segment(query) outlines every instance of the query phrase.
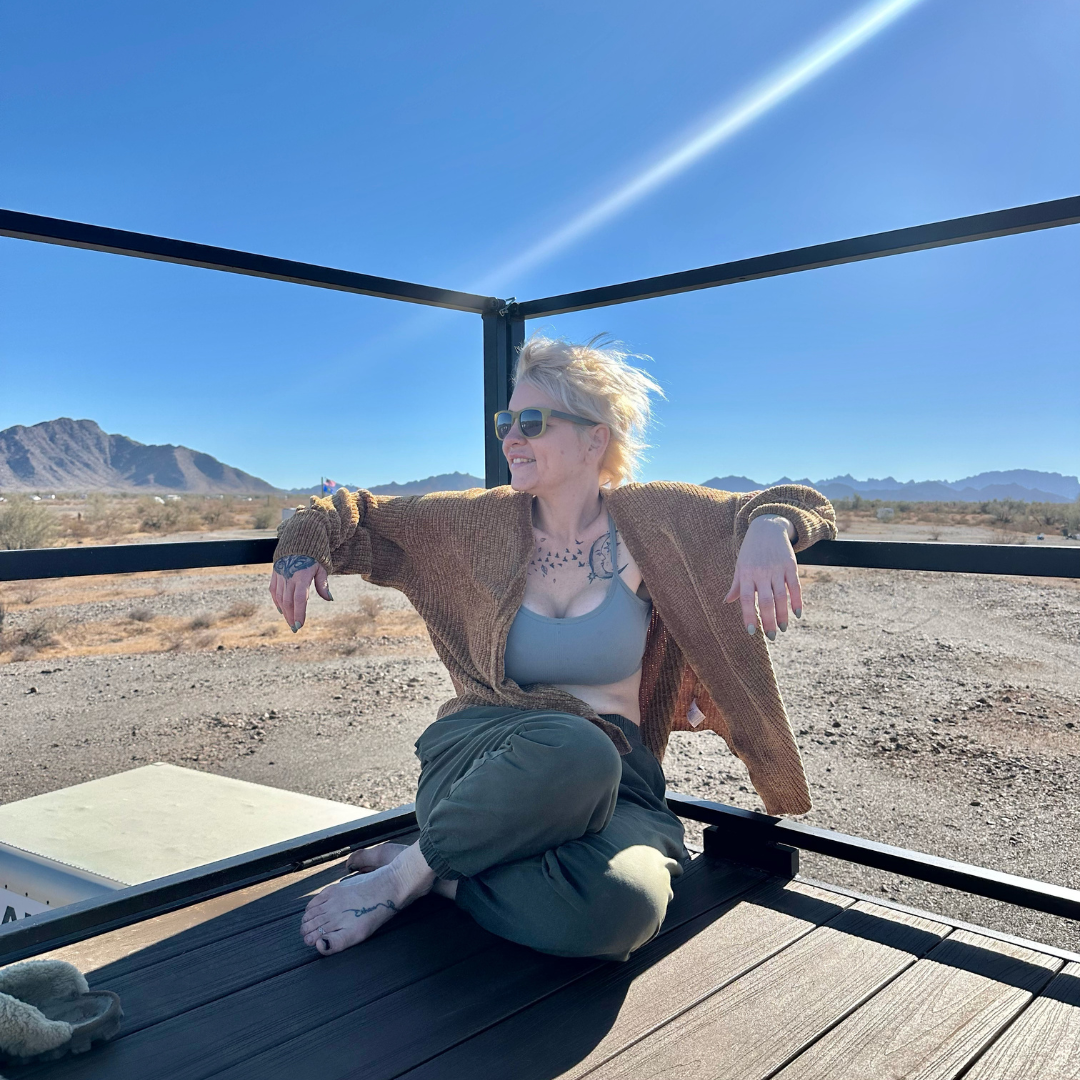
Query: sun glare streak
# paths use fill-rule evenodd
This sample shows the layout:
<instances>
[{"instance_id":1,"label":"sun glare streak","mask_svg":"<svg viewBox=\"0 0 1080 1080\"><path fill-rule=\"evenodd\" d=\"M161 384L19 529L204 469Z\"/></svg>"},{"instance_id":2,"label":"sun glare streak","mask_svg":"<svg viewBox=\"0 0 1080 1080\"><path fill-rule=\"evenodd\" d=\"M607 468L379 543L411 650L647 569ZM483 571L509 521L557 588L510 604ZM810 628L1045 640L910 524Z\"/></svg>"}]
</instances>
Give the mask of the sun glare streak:
<instances>
[{"instance_id":1,"label":"sun glare streak","mask_svg":"<svg viewBox=\"0 0 1080 1080\"><path fill-rule=\"evenodd\" d=\"M861 46L923 0L874 0L818 39L810 47L735 100L708 117L695 135L550 235L496 269L472 288L481 293L505 287L507 282L549 260L623 212L689 168Z\"/></svg>"}]
</instances>

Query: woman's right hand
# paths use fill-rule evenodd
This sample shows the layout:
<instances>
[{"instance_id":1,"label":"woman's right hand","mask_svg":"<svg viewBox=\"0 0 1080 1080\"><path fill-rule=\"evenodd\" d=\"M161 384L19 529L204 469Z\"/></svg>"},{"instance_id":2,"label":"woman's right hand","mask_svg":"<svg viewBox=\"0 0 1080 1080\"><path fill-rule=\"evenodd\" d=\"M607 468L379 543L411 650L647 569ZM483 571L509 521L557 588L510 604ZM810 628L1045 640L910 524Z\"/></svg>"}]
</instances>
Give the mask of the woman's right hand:
<instances>
[{"instance_id":1,"label":"woman's right hand","mask_svg":"<svg viewBox=\"0 0 1080 1080\"><path fill-rule=\"evenodd\" d=\"M275 605L293 632L297 632L305 623L308 592L313 581L316 591L324 600L332 601L325 568L312 557L301 555L292 555L278 559L274 564L269 589Z\"/></svg>"}]
</instances>

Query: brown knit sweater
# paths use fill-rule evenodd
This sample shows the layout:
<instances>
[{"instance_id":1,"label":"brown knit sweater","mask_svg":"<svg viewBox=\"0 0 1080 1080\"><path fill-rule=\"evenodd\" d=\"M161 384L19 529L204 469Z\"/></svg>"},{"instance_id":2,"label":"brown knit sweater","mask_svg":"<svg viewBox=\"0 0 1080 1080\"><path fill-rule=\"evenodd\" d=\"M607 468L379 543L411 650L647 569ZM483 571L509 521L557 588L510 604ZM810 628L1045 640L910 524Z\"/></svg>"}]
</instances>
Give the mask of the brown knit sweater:
<instances>
[{"instance_id":1,"label":"brown knit sweater","mask_svg":"<svg viewBox=\"0 0 1080 1080\"><path fill-rule=\"evenodd\" d=\"M771 814L801 814L812 808L804 770L780 695L763 635L746 633L739 604L721 602L732 583L737 552L751 520L763 514L780 514L795 524L797 551L837 534L829 500L809 487L791 484L742 495L684 483L629 484L601 493L624 541L639 566L655 607L644 656L640 696L643 741L661 760L671 730L711 730L719 733L748 768L750 779ZM551 685L520 686L505 677L503 663L507 634L524 596L528 564L533 550L532 496L503 487L396 497L340 490L331 498L316 498L280 526L275 559L298 553L316 558L331 574L359 573L374 584L401 589L421 615L458 694L439 708L439 717L473 705L500 705L524 710L551 709L580 715L603 727L623 754L630 751L625 735L581 700Z\"/></svg>"}]
</instances>

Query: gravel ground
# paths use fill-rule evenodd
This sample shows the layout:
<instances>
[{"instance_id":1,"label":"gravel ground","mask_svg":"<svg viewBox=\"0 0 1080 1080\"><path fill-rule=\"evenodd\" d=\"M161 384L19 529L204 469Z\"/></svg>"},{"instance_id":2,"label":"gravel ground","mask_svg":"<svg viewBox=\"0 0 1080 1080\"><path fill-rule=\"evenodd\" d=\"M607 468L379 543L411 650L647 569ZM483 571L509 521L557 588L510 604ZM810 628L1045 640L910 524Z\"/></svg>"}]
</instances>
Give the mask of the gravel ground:
<instances>
[{"instance_id":1,"label":"gravel ground","mask_svg":"<svg viewBox=\"0 0 1080 1080\"><path fill-rule=\"evenodd\" d=\"M772 646L775 666L806 762L816 806L806 822L1072 887L1080 885L1080 583L810 567L806 572L806 616ZM26 660L0 664L0 802L12 801L158 760L380 809L412 801L417 770L412 743L453 689L424 639L378 635L336 645L327 635L333 618L359 607L377 590L356 578L337 578L334 605L314 604L310 633L231 635L226 620L170 651L82 655L46 650ZM244 602L258 606L255 621L277 619L265 595L265 572L240 570L140 576L126 590L102 581L97 599L89 581L33 602L68 623L109 625L132 608L132 596L162 619L190 619ZM1078 951L1080 930L1061 920L812 856L803 856L803 874ZM664 766L673 790L760 810L741 764L710 733L674 735ZM8 629L30 618L15 605ZM404 601L392 593L385 607L400 610Z\"/></svg>"}]
</instances>

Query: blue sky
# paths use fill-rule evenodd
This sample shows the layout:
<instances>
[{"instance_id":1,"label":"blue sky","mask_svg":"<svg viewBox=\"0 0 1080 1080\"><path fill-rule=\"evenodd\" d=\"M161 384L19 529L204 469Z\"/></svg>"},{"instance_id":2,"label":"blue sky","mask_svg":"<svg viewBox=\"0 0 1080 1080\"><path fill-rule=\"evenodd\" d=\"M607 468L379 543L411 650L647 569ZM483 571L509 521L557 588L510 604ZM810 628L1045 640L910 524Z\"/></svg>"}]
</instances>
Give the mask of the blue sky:
<instances>
[{"instance_id":1,"label":"blue sky","mask_svg":"<svg viewBox=\"0 0 1080 1080\"><path fill-rule=\"evenodd\" d=\"M866 5L852 0L765 0L761 4L608 2L485 3L199 2L175 5L38 1L0 12L0 206L460 288L486 287L523 299L1080 192L1080 8L1070 0L925 0L669 183L546 262L500 278L501 268L659 159L713 115ZM648 367L665 388L645 477L701 481L716 474L946 478L1013 466L1077 473L1080 406L1080 229L1076 226L593 311L528 324L578 339L605 330L654 358ZM90 252L0 239L0 426L82 416L142 441L184 443L283 486L312 484L322 475L369 484L459 470L482 474L480 332L478 317Z\"/></svg>"}]
</instances>

